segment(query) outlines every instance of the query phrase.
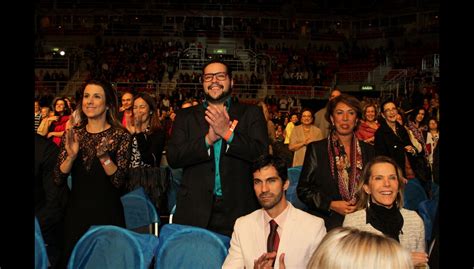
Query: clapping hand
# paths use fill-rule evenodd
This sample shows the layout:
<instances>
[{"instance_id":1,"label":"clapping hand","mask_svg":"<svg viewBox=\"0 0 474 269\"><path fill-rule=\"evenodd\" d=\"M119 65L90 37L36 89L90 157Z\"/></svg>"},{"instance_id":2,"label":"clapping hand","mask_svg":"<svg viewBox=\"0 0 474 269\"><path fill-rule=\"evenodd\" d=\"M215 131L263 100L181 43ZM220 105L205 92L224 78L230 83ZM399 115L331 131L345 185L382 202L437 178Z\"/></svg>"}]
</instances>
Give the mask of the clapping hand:
<instances>
[{"instance_id":1,"label":"clapping hand","mask_svg":"<svg viewBox=\"0 0 474 269\"><path fill-rule=\"evenodd\" d=\"M260 256L257 260L254 260L254 269L260 269L273 268L273 264L276 258L277 253L275 252L271 252L269 253L265 253Z\"/></svg>"},{"instance_id":2,"label":"clapping hand","mask_svg":"<svg viewBox=\"0 0 474 269\"><path fill-rule=\"evenodd\" d=\"M213 128L211 127L213 126L209 126L209 129L207 134L206 135L206 136L208 140L207 142L211 145L220 138L215 132Z\"/></svg>"},{"instance_id":3,"label":"clapping hand","mask_svg":"<svg viewBox=\"0 0 474 269\"><path fill-rule=\"evenodd\" d=\"M230 118L226 110L225 106L218 106L211 104L209 104L205 113L205 119L214 130L217 135L221 137L224 137L226 133L229 129Z\"/></svg>"},{"instance_id":4,"label":"clapping hand","mask_svg":"<svg viewBox=\"0 0 474 269\"><path fill-rule=\"evenodd\" d=\"M107 154L113 141L112 139L108 140L107 139L106 137L102 137L102 138L99 144L97 145L96 150L96 156L100 158Z\"/></svg>"},{"instance_id":5,"label":"clapping hand","mask_svg":"<svg viewBox=\"0 0 474 269\"><path fill-rule=\"evenodd\" d=\"M262 254L257 260L254 260L254 269L262 269L273 268L273 265L277 256L277 254L274 250L274 252L266 253ZM285 265L284 261L285 253L282 253L279 258L279 268L284 269L286 268Z\"/></svg>"},{"instance_id":6,"label":"clapping hand","mask_svg":"<svg viewBox=\"0 0 474 269\"><path fill-rule=\"evenodd\" d=\"M72 128L67 130L66 129L65 142L65 148L68 157L74 160L76 157L78 153L79 149L79 141L74 129Z\"/></svg>"}]
</instances>

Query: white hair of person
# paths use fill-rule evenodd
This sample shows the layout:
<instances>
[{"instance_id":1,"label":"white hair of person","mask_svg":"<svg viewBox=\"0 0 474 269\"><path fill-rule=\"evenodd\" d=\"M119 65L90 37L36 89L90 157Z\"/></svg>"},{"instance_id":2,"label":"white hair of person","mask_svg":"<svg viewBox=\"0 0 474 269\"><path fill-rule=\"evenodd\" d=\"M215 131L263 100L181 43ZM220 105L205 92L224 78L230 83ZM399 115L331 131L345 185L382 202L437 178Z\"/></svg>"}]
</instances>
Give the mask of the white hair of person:
<instances>
[{"instance_id":1,"label":"white hair of person","mask_svg":"<svg viewBox=\"0 0 474 269\"><path fill-rule=\"evenodd\" d=\"M387 269L413 269L414 267L411 258L410 253L399 244L396 240L380 235L348 227L337 227L326 234L307 265L307 269L378 269L382 268Z\"/></svg>"}]
</instances>

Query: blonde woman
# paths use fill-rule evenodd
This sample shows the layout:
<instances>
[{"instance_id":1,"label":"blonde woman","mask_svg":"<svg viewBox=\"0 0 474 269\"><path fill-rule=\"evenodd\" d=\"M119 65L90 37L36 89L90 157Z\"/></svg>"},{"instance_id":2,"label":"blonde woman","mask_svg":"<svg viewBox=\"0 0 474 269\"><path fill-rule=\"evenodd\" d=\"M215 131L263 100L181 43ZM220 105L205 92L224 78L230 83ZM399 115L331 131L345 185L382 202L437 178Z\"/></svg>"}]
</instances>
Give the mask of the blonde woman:
<instances>
[{"instance_id":1,"label":"blonde woman","mask_svg":"<svg viewBox=\"0 0 474 269\"><path fill-rule=\"evenodd\" d=\"M376 131L380 125L376 120L377 116L377 112L375 104L369 103L364 106L363 109L361 124L359 126L356 132L356 135L358 139L370 144L374 144L375 137L374 136Z\"/></svg>"},{"instance_id":2,"label":"blonde woman","mask_svg":"<svg viewBox=\"0 0 474 269\"><path fill-rule=\"evenodd\" d=\"M293 161L292 166L302 166L303 164L307 144L308 144L314 141L322 140L323 136L321 130L313 124L313 114L311 110L306 108L302 110L301 119L301 124L295 127L292 132L290 137L289 150L295 152L293 157Z\"/></svg>"},{"instance_id":3,"label":"blonde woman","mask_svg":"<svg viewBox=\"0 0 474 269\"><path fill-rule=\"evenodd\" d=\"M359 197L356 207L357 211L351 214L346 215L342 226L354 227L362 230L379 234L383 234L399 242L403 247L411 252L412 261L414 265L419 265L424 264L429 260L425 251L425 234L423 221L415 211L409 210L403 208L403 183L401 170L394 160L385 156L377 156L367 164L363 170L357 194Z\"/></svg>"},{"instance_id":4,"label":"blonde woman","mask_svg":"<svg viewBox=\"0 0 474 269\"><path fill-rule=\"evenodd\" d=\"M383 235L379 235L353 228L343 227L338 227L327 233L314 253L307 266L308 269L378 269L382 268L387 269L410 269L414 268L411 262L409 253L396 241Z\"/></svg>"}]
</instances>

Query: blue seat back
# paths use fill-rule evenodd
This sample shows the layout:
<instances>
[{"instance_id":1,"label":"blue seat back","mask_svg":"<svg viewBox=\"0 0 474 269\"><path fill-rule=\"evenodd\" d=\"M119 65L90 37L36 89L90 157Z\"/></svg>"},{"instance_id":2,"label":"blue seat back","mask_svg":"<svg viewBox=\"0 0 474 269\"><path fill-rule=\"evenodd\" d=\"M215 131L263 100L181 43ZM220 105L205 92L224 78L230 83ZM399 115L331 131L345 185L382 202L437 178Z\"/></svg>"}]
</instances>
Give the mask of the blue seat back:
<instances>
[{"instance_id":1,"label":"blue seat back","mask_svg":"<svg viewBox=\"0 0 474 269\"><path fill-rule=\"evenodd\" d=\"M404 208L417 211L419 203L428 199L428 197L423 187L419 181L419 180L415 178L415 179L408 180L408 182L405 186L404 193Z\"/></svg>"},{"instance_id":2,"label":"blue seat back","mask_svg":"<svg viewBox=\"0 0 474 269\"><path fill-rule=\"evenodd\" d=\"M436 199L430 199L432 200L427 200L420 202L418 209L419 214L423 220L425 229L425 240L428 242L432 241L431 240L431 236L433 228L434 220L436 216L436 213L438 205L438 200Z\"/></svg>"},{"instance_id":3,"label":"blue seat back","mask_svg":"<svg viewBox=\"0 0 474 269\"><path fill-rule=\"evenodd\" d=\"M216 233L210 231L202 228L185 225L175 224L165 224L160 231L160 242L156 251L155 269L162 268L221 268L222 265L228 253L228 249L230 245L230 237Z\"/></svg>"},{"instance_id":4,"label":"blue seat back","mask_svg":"<svg viewBox=\"0 0 474 269\"><path fill-rule=\"evenodd\" d=\"M87 232L81 237L74 248L68 263L68 269L103 268L126 269L130 268L143 269L148 269L154 256L154 252L159 243L159 239L153 235L136 233L132 231L116 226L108 225L102 226L91 226Z\"/></svg>"},{"instance_id":5,"label":"blue seat back","mask_svg":"<svg viewBox=\"0 0 474 269\"><path fill-rule=\"evenodd\" d=\"M288 178L290 181L290 185L286 193L286 199L291 202L293 206L302 210L306 210L307 206L298 198L296 190L299 180L302 169L302 166L296 166L294 167L288 168Z\"/></svg>"},{"instance_id":6,"label":"blue seat back","mask_svg":"<svg viewBox=\"0 0 474 269\"><path fill-rule=\"evenodd\" d=\"M167 195L168 201L168 209L170 213L171 213L176 204L176 199L178 190L181 183L183 173L183 169L181 168L174 169L168 166L167 169L169 169L170 183L170 185L168 191L168 197Z\"/></svg>"},{"instance_id":7,"label":"blue seat back","mask_svg":"<svg viewBox=\"0 0 474 269\"><path fill-rule=\"evenodd\" d=\"M155 207L149 198L144 191L143 187L140 187L122 196L121 200L124 210L125 223L127 229L133 229L149 225L155 223L159 224L160 220L159 215Z\"/></svg>"},{"instance_id":8,"label":"blue seat back","mask_svg":"<svg viewBox=\"0 0 474 269\"><path fill-rule=\"evenodd\" d=\"M48 259L45 244L43 239L42 234L37 218L35 216L35 269L47 269L48 265Z\"/></svg>"}]
</instances>

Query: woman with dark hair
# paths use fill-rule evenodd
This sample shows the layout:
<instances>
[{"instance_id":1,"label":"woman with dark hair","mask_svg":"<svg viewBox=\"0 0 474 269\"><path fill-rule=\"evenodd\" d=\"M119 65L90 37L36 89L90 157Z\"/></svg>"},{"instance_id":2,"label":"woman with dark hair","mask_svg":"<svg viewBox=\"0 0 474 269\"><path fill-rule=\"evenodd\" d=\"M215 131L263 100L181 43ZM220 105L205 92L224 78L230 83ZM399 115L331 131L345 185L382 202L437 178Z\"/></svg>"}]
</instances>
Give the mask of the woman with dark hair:
<instances>
[{"instance_id":1,"label":"woman with dark hair","mask_svg":"<svg viewBox=\"0 0 474 269\"><path fill-rule=\"evenodd\" d=\"M153 98L146 93L141 92L135 95L132 103L133 113L133 120L126 127L132 135L132 155L129 172L130 180L127 185L127 190L133 190L141 185L159 210L163 213L163 202L159 202L163 196L164 186L160 185L160 175L159 171L160 163L165 144L165 132L162 128L160 121L160 117ZM158 168L150 178L147 173L143 173L144 169L148 169L150 167Z\"/></svg>"},{"instance_id":2,"label":"woman with dark hair","mask_svg":"<svg viewBox=\"0 0 474 269\"><path fill-rule=\"evenodd\" d=\"M418 178L423 187L430 198L429 169L427 162L424 156L424 151L418 152L416 148L411 141L409 133L406 128L397 122L398 109L393 101L387 100L381 106L383 119L380 121L381 127L375 132L375 148L377 155L383 155L393 158L398 165L402 168L403 176L408 180Z\"/></svg>"},{"instance_id":3,"label":"woman with dark hair","mask_svg":"<svg viewBox=\"0 0 474 269\"><path fill-rule=\"evenodd\" d=\"M428 131L427 120L427 112L424 108L420 108L412 111L412 112L408 118L408 122L407 127L413 134L414 136L422 146L423 152L426 158L428 158L428 154L426 148L426 140L424 136L424 134Z\"/></svg>"},{"instance_id":4,"label":"woman with dark hair","mask_svg":"<svg viewBox=\"0 0 474 269\"><path fill-rule=\"evenodd\" d=\"M428 132L426 132L426 146L428 157L428 161L432 170L433 170L433 158L434 152L438 145L439 137L439 124L436 118L432 117L434 118L429 119L429 120L428 124L429 128Z\"/></svg>"},{"instance_id":5,"label":"woman with dark hair","mask_svg":"<svg viewBox=\"0 0 474 269\"><path fill-rule=\"evenodd\" d=\"M65 137L61 143L57 164L54 171L54 182L59 185L64 184L70 173L72 177L72 187L66 207L64 224L65 240L65 255L61 261L61 266L65 267L69 256L75 244L91 225L108 225L125 226L124 213L120 198L124 194L123 187L129 165L131 140L131 135L121 125L117 118L118 103L115 89L108 82L97 80L91 80L86 83L77 110L82 120L78 126L66 130Z\"/></svg>"},{"instance_id":6,"label":"woman with dark hair","mask_svg":"<svg viewBox=\"0 0 474 269\"><path fill-rule=\"evenodd\" d=\"M326 118L331 124L331 129L328 138L307 144L307 147L302 170L297 190L298 198L307 205L311 213L324 218L327 230L341 226L345 215L355 211L355 203L357 202L356 189L363 166L376 155L371 145L357 139L355 133L361 114L360 102L354 97L346 94L342 94L330 100L327 106Z\"/></svg>"},{"instance_id":7,"label":"woman with dark hair","mask_svg":"<svg viewBox=\"0 0 474 269\"><path fill-rule=\"evenodd\" d=\"M381 233L398 241L404 247L410 251L414 265L423 264L427 262L428 258L425 252L425 235L423 219L414 211L408 210L403 208L403 190L404 184L401 170L394 160L385 156L377 156L366 165L362 173L358 191L359 200L356 205L358 211L347 215L344 220L343 226L352 227L371 232L380 234Z\"/></svg>"},{"instance_id":8,"label":"woman with dark hair","mask_svg":"<svg viewBox=\"0 0 474 269\"><path fill-rule=\"evenodd\" d=\"M53 105L54 117L53 117L48 129L48 132L46 136L49 140L50 137L54 143L58 146L60 145L61 139L66 129L66 124L69 119L71 112L66 104L66 101L62 98L54 98Z\"/></svg>"}]
</instances>

